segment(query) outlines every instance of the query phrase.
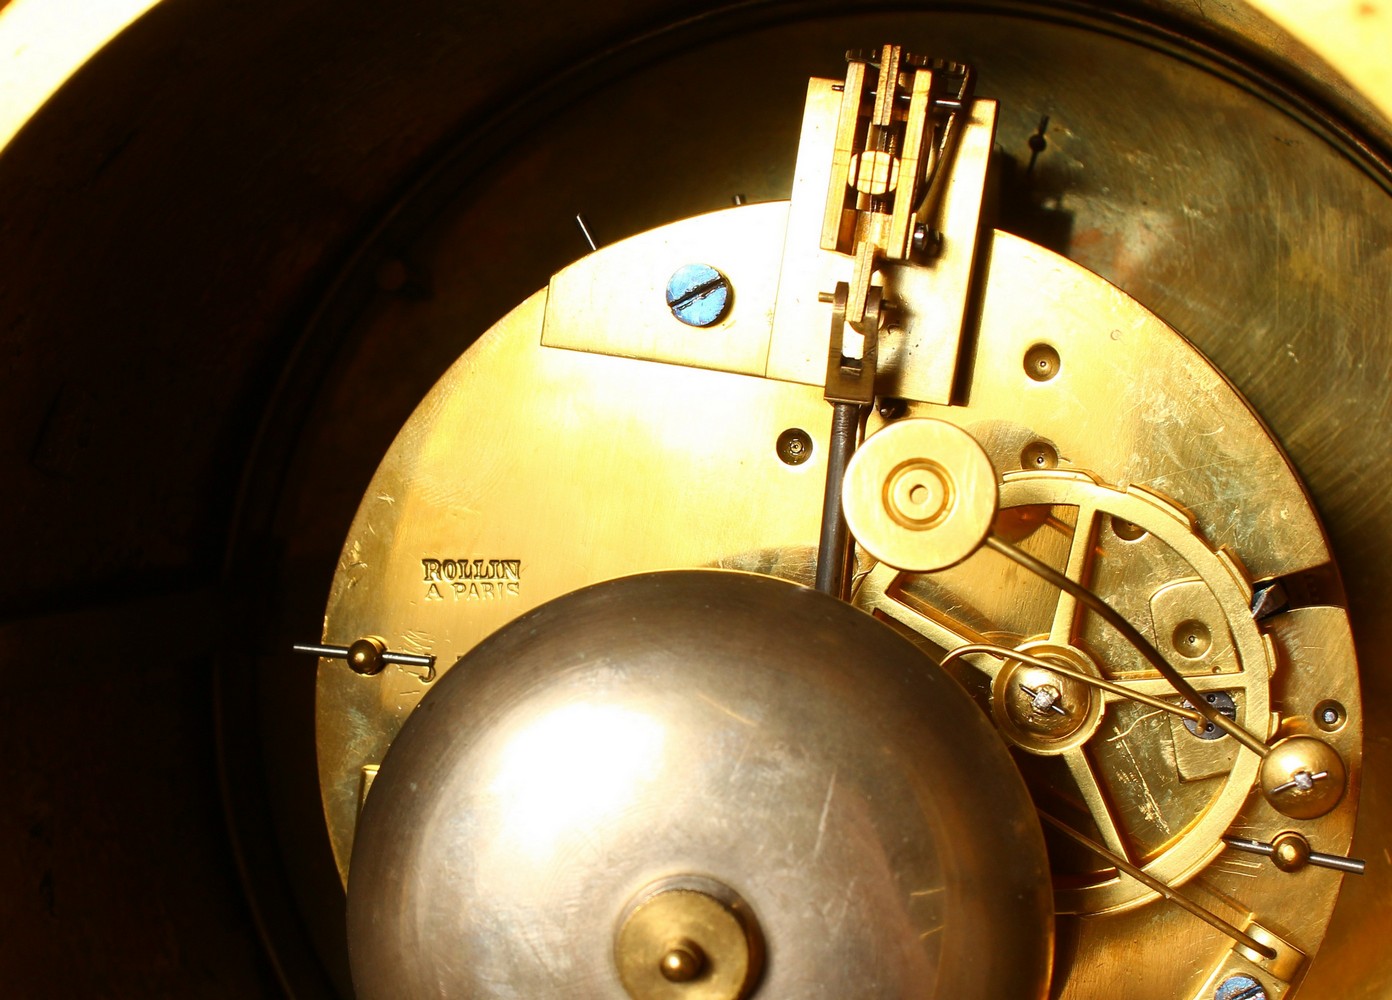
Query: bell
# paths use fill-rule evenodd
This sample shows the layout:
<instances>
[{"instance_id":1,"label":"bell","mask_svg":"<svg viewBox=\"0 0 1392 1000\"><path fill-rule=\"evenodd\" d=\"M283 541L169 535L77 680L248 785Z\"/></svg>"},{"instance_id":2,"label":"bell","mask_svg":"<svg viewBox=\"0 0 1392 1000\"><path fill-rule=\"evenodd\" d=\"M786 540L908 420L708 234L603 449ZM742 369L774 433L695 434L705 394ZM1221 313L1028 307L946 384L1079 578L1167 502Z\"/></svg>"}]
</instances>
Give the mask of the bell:
<instances>
[{"instance_id":1,"label":"bell","mask_svg":"<svg viewBox=\"0 0 1392 1000\"><path fill-rule=\"evenodd\" d=\"M517 619L463 657L424 697L385 758L363 810L352 857L348 904L350 958L359 997L697 998L878 996L1010 1000L1046 996L1052 955L1053 903L1041 827L1023 781L989 722L960 687L905 638L874 618L821 593L774 578L723 571L674 571L622 578L569 593Z\"/></svg>"}]
</instances>

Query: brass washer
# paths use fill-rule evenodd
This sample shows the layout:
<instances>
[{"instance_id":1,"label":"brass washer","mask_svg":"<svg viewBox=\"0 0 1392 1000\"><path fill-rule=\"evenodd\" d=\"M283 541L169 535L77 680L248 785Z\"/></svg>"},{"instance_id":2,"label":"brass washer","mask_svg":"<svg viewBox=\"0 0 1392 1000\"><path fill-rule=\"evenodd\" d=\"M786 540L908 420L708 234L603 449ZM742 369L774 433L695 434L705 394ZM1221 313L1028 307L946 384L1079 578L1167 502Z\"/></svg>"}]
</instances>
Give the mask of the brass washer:
<instances>
[{"instance_id":1,"label":"brass washer","mask_svg":"<svg viewBox=\"0 0 1392 1000\"><path fill-rule=\"evenodd\" d=\"M622 984L632 1000L740 1000L751 995L762 971L763 947L759 929L748 906L729 888L711 879L691 877L666 880L643 891L627 908L615 937L614 956Z\"/></svg>"}]
</instances>

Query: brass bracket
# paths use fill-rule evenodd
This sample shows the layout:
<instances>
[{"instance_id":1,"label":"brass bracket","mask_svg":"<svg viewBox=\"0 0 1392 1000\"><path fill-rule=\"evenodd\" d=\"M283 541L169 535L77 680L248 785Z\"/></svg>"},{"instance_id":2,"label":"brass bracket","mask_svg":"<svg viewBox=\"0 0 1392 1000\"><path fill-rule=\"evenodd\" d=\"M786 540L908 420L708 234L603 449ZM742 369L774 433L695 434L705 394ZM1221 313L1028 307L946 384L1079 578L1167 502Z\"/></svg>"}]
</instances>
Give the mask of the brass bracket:
<instances>
[{"instance_id":1,"label":"brass bracket","mask_svg":"<svg viewBox=\"0 0 1392 1000\"><path fill-rule=\"evenodd\" d=\"M828 402L867 406L873 403L879 331L883 306L881 289L876 287L869 290L859 329L852 326L851 337L847 337L849 285L845 282L839 282L832 297L833 305L825 384L825 397ZM851 346L849 340L859 340L859 346Z\"/></svg>"},{"instance_id":2,"label":"brass bracket","mask_svg":"<svg viewBox=\"0 0 1392 1000\"><path fill-rule=\"evenodd\" d=\"M898 308L892 322L884 324L877 348L877 393L937 404L950 404L976 279L981 232L987 170L994 138L997 108L994 101L970 98L953 116L951 140L937 152L931 176L925 175L909 235L909 249L898 256L897 244L884 251L894 229L892 212L876 221L884 240L865 242L858 257L842 241L843 231L838 223L835 250L823 247L830 205L844 221L841 193L857 201L861 193L843 182L838 188L832 179L848 156L838 146L844 85L830 79L813 79L809 84L764 375L771 379L822 385L826 374L824 345L808 332L826 328L826 291L844 280L848 286L847 316L853 327L864 320L855 310L856 288L862 286L867 304L871 288L881 287ZM913 252L913 229L918 226L938 236L931 258ZM915 200L902 192L895 205L909 205ZM895 180L896 190L904 184L902 161Z\"/></svg>"},{"instance_id":3,"label":"brass bracket","mask_svg":"<svg viewBox=\"0 0 1392 1000\"><path fill-rule=\"evenodd\" d=\"M863 321L872 277L881 260L900 261L911 258L916 226L927 226L916 216L940 176L959 132L957 115L967 104L975 76L969 66L912 56L897 45L886 45L876 53L848 53L848 70L843 85L820 240L821 249L851 254L855 261L846 313L856 326Z\"/></svg>"}]
</instances>

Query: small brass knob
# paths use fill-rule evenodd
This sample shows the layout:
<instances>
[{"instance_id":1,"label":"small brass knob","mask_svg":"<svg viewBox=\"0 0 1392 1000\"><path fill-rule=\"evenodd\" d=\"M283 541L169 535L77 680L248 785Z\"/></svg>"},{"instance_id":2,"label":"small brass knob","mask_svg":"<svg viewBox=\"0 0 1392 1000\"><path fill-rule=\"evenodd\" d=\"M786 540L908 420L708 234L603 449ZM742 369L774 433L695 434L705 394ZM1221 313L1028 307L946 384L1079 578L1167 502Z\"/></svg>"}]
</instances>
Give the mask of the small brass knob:
<instances>
[{"instance_id":1,"label":"small brass knob","mask_svg":"<svg viewBox=\"0 0 1392 1000\"><path fill-rule=\"evenodd\" d=\"M1301 834L1294 832L1285 832L1272 839L1272 861L1280 871L1290 872L1298 871L1309 863L1312 852L1308 841Z\"/></svg>"},{"instance_id":2,"label":"small brass knob","mask_svg":"<svg viewBox=\"0 0 1392 1000\"><path fill-rule=\"evenodd\" d=\"M742 1000L753 993L763 969L763 939L748 904L721 882L702 876L676 876L647 887L635 897L622 914L614 943L614 957L624 989L633 1000Z\"/></svg>"},{"instance_id":3,"label":"small brass knob","mask_svg":"<svg viewBox=\"0 0 1392 1000\"><path fill-rule=\"evenodd\" d=\"M1300 819L1312 819L1330 813L1342 799L1346 790L1347 774L1342 758L1328 743L1314 737L1296 736L1277 741L1262 763L1259 779L1264 796L1273 807L1285 815Z\"/></svg>"},{"instance_id":4,"label":"small brass knob","mask_svg":"<svg viewBox=\"0 0 1392 1000\"><path fill-rule=\"evenodd\" d=\"M705 957L700 947L691 941L683 941L670 947L663 956L660 963L660 972L668 981L676 983L689 982L701 974L705 964Z\"/></svg>"}]
</instances>

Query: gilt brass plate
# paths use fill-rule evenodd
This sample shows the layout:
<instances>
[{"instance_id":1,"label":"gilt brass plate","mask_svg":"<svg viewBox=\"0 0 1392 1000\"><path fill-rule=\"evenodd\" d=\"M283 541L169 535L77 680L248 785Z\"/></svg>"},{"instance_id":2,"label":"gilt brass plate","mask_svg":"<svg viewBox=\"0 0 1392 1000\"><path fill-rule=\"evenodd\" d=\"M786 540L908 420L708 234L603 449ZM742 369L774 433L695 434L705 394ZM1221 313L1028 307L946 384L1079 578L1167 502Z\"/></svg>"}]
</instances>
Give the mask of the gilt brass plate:
<instances>
[{"instance_id":1,"label":"gilt brass plate","mask_svg":"<svg viewBox=\"0 0 1392 1000\"><path fill-rule=\"evenodd\" d=\"M403 651L434 653L443 672L485 636L530 608L588 583L650 569L689 566L741 567L803 581L809 579L826 465L818 443L806 463L786 464L776 444L789 427L825 442L830 411L815 389L794 382L611 356L604 331L622 327L622 312L595 317L597 352L546 347L547 292L518 307L453 367L404 428L368 492L343 555L326 619L326 642L369 629ZM1165 646L1188 675L1211 674L1240 700L1243 721L1261 735L1309 730L1315 703L1336 697L1349 711L1338 749L1356 768L1362 726L1347 615L1335 605L1300 607L1257 627L1249 614L1253 579L1300 577L1330 564L1323 533L1288 462L1243 401L1192 346L1114 287L1040 248L1000 232L993 234L971 376L958 406L910 402L906 413L949 421L973 436L1005 478L996 529L1095 589L1163 646L1189 618L1206 622L1210 645L1197 659ZM1355 818L1352 799L1318 820L1298 821L1274 813L1254 788L1255 758L1226 744L1211 744L1125 702L1110 704L1071 771L1028 774L1040 804L1062 800L1104 827L1099 835L1235 924L1254 917L1306 957L1317 949L1338 892L1339 875L1310 869L1290 874L1223 849L1225 831L1263 839L1298 828L1325 852L1347 852ZM1163 694L1117 637L1029 578L979 554L954 569L863 590L867 607L900 621L939 655L969 635L1026 641L1042 636L1083 649L1107 676ZM1054 845L1059 911L1084 913L1062 997L1103 996L1089 969L1120 940L1137 942L1136 962L1147 969L1147 996L1199 998L1202 985L1222 970L1248 967L1225 937L1086 856ZM400 726L429 685L406 669L365 678L327 660L319 672L319 748L326 812L345 876L358 812L363 769L382 762ZM679 242L681 225L587 257L565 280L647 287L670 251L640 252L644 239ZM757 281L739 290L727 323L746 330L770 316L775 286ZM759 225L778 227L787 215L764 205L697 221L705 234L726 219L732 241ZM1308 965L1302 957L1288 981L1264 971L1269 996L1282 996ZM1048 379L1030 365L1043 343L1056 360ZM1040 473L1033 460L1042 442L1058 460ZM1163 961L1180 947L1194 957L1188 964ZM1297 879L1303 905L1287 905ZM913 613L887 613L888 599Z\"/></svg>"}]
</instances>

